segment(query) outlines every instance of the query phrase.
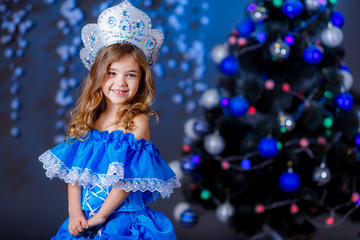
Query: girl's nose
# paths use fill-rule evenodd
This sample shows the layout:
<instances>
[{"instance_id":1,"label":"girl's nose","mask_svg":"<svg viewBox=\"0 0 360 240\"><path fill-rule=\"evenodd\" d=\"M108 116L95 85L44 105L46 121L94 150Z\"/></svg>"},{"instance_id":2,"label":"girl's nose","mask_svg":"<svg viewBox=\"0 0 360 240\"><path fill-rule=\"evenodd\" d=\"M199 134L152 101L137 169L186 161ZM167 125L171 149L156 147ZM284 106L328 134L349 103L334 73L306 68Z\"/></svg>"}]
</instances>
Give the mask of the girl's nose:
<instances>
[{"instance_id":1,"label":"girl's nose","mask_svg":"<svg viewBox=\"0 0 360 240\"><path fill-rule=\"evenodd\" d=\"M118 76L115 80L115 82L121 86L125 86L126 84L125 77L121 76Z\"/></svg>"}]
</instances>

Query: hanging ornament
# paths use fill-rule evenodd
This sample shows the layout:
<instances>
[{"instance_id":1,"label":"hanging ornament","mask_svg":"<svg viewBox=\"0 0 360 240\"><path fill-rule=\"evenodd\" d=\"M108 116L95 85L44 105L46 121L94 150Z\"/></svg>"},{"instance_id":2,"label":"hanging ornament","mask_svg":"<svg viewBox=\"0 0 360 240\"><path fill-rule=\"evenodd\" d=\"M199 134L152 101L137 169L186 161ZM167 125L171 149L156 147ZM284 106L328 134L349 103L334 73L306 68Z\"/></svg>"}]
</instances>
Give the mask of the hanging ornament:
<instances>
[{"instance_id":1,"label":"hanging ornament","mask_svg":"<svg viewBox=\"0 0 360 240\"><path fill-rule=\"evenodd\" d=\"M248 110L249 106L249 104L248 100L244 97L238 96L234 96L236 97L231 98L229 104L229 109L232 115L236 117L242 116L246 114Z\"/></svg>"},{"instance_id":2,"label":"hanging ornament","mask_svg":"<svg viewBox=\"0 0 360 240\"><path fill-rule=\"evenodd\" d=\"M304 49L303 58L307 63L313 64L317 64L321 62L323 57L323 53L322 49L318 46L314 46L316 45L307 47Z\"/></svg>"},{"instance_id":3,"label":"hanging ornament","mask_svg":"<svg viewBox=\"0 0 360 240\"><path fill-rule=\"evenodd\" d=\"M191 157L191 160L193 164L194 166L195 164L195 166L199 164L201 159L199 155L195 154Z\"/></svg>"},{"instance_id":4,"label":"hanging ornament","mask_svg":"<svg viewBox=\"0 0 360 240\"><path fill-rule=\"evenodd\" d=\"M210 134L205 137L204 142L204 147L207 152L213 155L217 155L221 153L225 148L225 142L223 138L219 135L218 131L213 134Z\"/></svg>"},{"instance_id":5,"label":"hanging ornament","mask_svg":"<svg viewBox=\"0 0 360 240\"><path fill-rule=\"evenodd\" d=\"M355 138L355 143L357 147L360 147L360 133L358 133Z\"/></svg>"},{"instance_id":6,"label":"hanging ornament","mask_svg":"<svg viewBox=\"0 0 360 240\"><path fill-rule=\"evenodd\" d=\"M221 204L216 208L216 215L219 220L223 223L228 223L232 216L234 215L235 209L230 203L228 200Z\"/></svg>"},{"instance_id":7,"label":"hanging ornament","mask_svg":"<svg viewBox=\"0 0 360 240\"><path fill-rule=\"evenodd\" d=\"M288 35L284 37L284 41L289 45L291 45L289 46L293 45L294 41L294 37L292 35Z\"/></svg>"},{"instance_id":8,"label":"hanging ornament","mask_svg":"<svg viewBox=\"0 0 360 240\"><path fill-rule=\"evenodd\" d=\"M266 41L266 33L261 31L257 33L256 38L258 41L258 42L263 43Z\"/></svg>"},{"instance_id":9,"label":"hanging ornament","mask_svg":"<svg viewBox=\"0 0 360 240\"><path fill-rule=\"evenodd\" d=\"M184 125L184 132L185 136L189 137L190 138L195 140L199 139L199 134L195 132L194 126L196 122L196 120L195 118L191 118L187 120Z\"/></svg>"},{"instance_id":10,"label":"hanging ornament","mask_svg":"<svg viewBox=\"0 0 360 240\"><path fill-rule=\"evenodd\" d=\"M240 64L238 60L235 56L231 55L226 57L225 57L221 62L219 66L221 72L225 74L226 75L230 76L234 75L239 72L240 68Z\"/></svg>"},{"instance_id":11,"label":"hanging ornament","mask_svg":"<svg viewBox=\"0 0 360 240\"><path fill-rule=\"evenodd\" d=\"M205 189L201 191L200 196L201 199L206 200L210 199L211 195L211 192L209 190Z\"/></svg>"},{"instance_id":12,"label":"hanging ornament","mask_svg":"<svg viewBox=\"0 0 360 240\"><path fill-rule=\"evenodd\" d=\"M273 6L278 8L282 6L283 2L283 0L272 0L272 2Z\"/></svg>"},{"instance_id":13,"label":"hanging ornament","mask_svg":"<svg viewBox=\"0 0 360 240\"><path fill-rule=\"evenodd\" d=\"M318 186L323 186L327 184L330 180L331 178L331 174L329 169L327 168L325 163L322 163L320 166L315 169L313 174L312 179Z\"/></svg>"},{"instance_id":14,"label":"hanging ornament","mask_svg":"<svg viewBox=\"0 0 360 240\"><path fill-rule=\"evenodd\" d=\"M317 10L320 6L320 1L318 0L305 0L305 8L308 10L312 11Z\"/></svg>"},{"instance_id":15,"label":"hanging ornament","mask_svg":"<svg viewBox=\"0 0 360 240\"><path fill-rule=\"evenodd\" d=\"M173 213L174 219L178 222L180 222L181 216L181 214L185 211L189 209L191 209L191 207L189 203L185 202L179 202L174 208Z\"/></svg>"},{"instance_id":16,"label":"hanging ornament","mask_svg":"<svg viewBox=\"0 0 360 240\"><path fill-rule=\"evenodd\" d=\"M270 158L276 156L278 152L277 142L274 138L270 137L266 137L262 139L261 140L258 144L257 148L260 155L261 156L265 158Z\"/></svg>"},{"instance_id":17,"label":"hanging ornament","mask_svg":"<svg viewBox=\"0 0 360 240\"><path fill-rule=\"evenodd\" d=\"M292 203L290 207L290 211L292 214L296 214L300 211L299 210L298 204L297 206L294 202L293 205Z\"/></svg>"},{"instance_id":18,"label":"hanging ornament","mask_svg":"<svg viewBox=\"0 0 360 240\"><path fill-rule=\"evenodd\" d=\"M227 161L222 161L221 164L222 169L225 170L229 170L231 167L230 163Z\"/></svg>"},{"instance_id":19,"label":"hanging ornament","mask_svg":"<svg viewBox=\"0 0 360 240\"><path fill-rule=\"evenodd\" d=\"M290 46L285 42L282 39L278 38L277 40L270 45L269 49L272 56L272 60L275 61L280 62L284 60L285 59L287 59L290 53Z\"/></svg>"},{"instance_id":20,"label":"hanging ornament","mask_svg":"<svg viewBox=\"0 0 360 240\"><path fill-rule=\"evenodd\" d=\"M265 206L261 204L257 204L255 207L255 212L258 214L262 214L265 210Z\"/></svg>"},{"instance_id":21,"label":"hanging ornament","mask_svg":"<svg viewBox=\"0 0 360 240\"><path fill-rule=\"evenodd\" d=\"M278 118L280 126L280 131L284 133L288 131L290 132L291 131L295 128L295 121L291 114L280 112Z\"/></svg>"},{"instance_id":22,"label":"hanging ornament","mask_svg":"<svg viewBox=\"0 0 360 240\"><path fill-rule=\"evenodd\" d=\"M217 64L221 63L223 59L229 55L229 51L228 47L224 44L218 44L212 49L211 53L211 57L213 61Z\"/></svg>"},{"instance_id":23,"label":"hanging ornament","mask_svg":"<svg viewBox=\"0 0 360 240\"><path fill-rule=\"evenodd\" d=\"M220 100L219 94L217 89L210 89L206 91L202 94L202 95L200 99L200 105L204 107L205 109L210 110L214 109L215 107L219 106Z\"/></svg>"},{"instance_id":24,"label":"hanging ornament","mask_svg":"<svg viewBox=\"0 0 360 240\"><path fill-rule=\"evenodd\" d=\"M193 125L193 129L196 134L200 136L203 136L209 132L210 128L209 122L206 119L202 118L197 118L194 123Z\"/></svg>"},{"instance_id":25,"label":"hanging ornament","mask_svg":"<svg viewBox=\"0 0 360 240\"><path fill-rule=\"evenodd\" d=\"M265 88L268 90L273 90L275 86L275 82L271 79L269 79L265 81Z\"/></svg>"},{"instance_id":26,"label":"hanging ornament","mask_svg":"<svg viewBox=\"0 0 360 240\"><path fill-rule=\"evenodd\" d=\"M321 34L321 41L327 46L331 48L333 48L337 47L342 43L343 39L343 33L341 29L335 26L334 26L330 23L329 23L327 28L322 31Z\"/></svg>"},{"instance_id":27,"label":"hanging ornament","mask_svg":"<svg viewBox=\"0 0 360 240\"><path fill-rule=\"evenodd\" d=\"M294 171L290 168L289 170L281 175L279 179L279 184L282 190L286 192L291 193L295 191L299 188L300 184L300 178L297 173L293 172Z\"/></svg>"},{"instance_id":28,"label":"hanging ornament","mask_svg":"<svg viewBox=\"0 0 360 240\"><path fill-rule=\"evenodd\" d=\"M248 159L243 159L241 162L241 168L245 170L249 170L251 167L251 161Z\"/></svg>"},{"instance_id":29,"label":"hanging ornament","mask_svg":"<svg viewBox=\"0 0 360 240\"><path fill-rule=\"evenodd\" d=\"M282 6L282 10L283 14L284 14L290 18L293 18L300 15L303 10L304 7L301 1L299 0L286 0Z\"/></svg>"},{"instance_id":30,"label":"hanging ornament","mask_svg":"<svg viewBox=\"0 0 360 240\"><path fill-rule=\"evenodd\" d=\"M177 204L174 209L174 216L175 220L179 222L185 227L193 227L197 224L198 218L198 217L196 213L187 202L181 202Z\"/></svg>"},{"instance_id":31,"label":"hanging ornament","mask_svg":"<svg viewBox=\"0 0 360 240\"><path fill-rule=\"evenodd\" d=\"M357 192L353 192L351 196L351 202L356 203L357 203L360 198L360 194Z\"/></svg>"},{"instance_id":32,"label":"hanging ornament","mask_svg":"<svg viewBox=\"0 0 360 240\"><path fill-rule=\"evenodd\" d=\"M343 65L340 68L339 73L342 77L342 79L343 87L348 91L350 90L353 84L353 77L350 70L347 66Z\"/></svg>"},{"instance_id":33,"label":"hanging ornament","mask_svg":"<svg viewBox=\"0 0 360 240\"><path fill-rule=\"evenodd\" d=\"M326 224L329 226L333 225L335 220L334 221L334 217L330 217L326 219Z\"/></svg>"},{"instance_id":34,"label":"hanging ornament","mask_svg":"<svg viewBox=\"0 0 360 240\"><path fill-rule=\"evenodd\" d=\"M339 12L336 11L332 13L330 19L331 23L335 26L341 28L343 27L345 20L343 15Z\"/></svg>"},{"instance_id":35,"label":"hanging ornament","mask_svg":"<svg viewBox=\"0 0 360 240\"><path fill-rule=\"evenodd\" d=\"M250 35L255 29L255 25L253 21L249 18L246 19L240 22L236 25L236 29L239 35L239 36L246 37Z\"/></svg>"},{"instance_id":36,"label":"hanging ornament","mask_svg":"<svg viewBox=\"0 0 360 240\"><path fill-rule=\"evenodd\" d=\"M198 217L195 211L191 209L188 209L183 212L180 217L180 223L183 225L181 226L192 228L190 227L194 227L197 223L198 219Z\"/></svg>"},{"instance_id":37,"label":"hanging ornament","mask_svg":"<svg viewBox=\"0 0 360 240\"><path fill-rule=\"evenodd\" d=\"M253 11L251 11L250 15L254 22L262 24L261 23L268 18L268 12L267 8L263 6L257 5Z\"/></svg>"},{"instance_id":38,"label":"hanging ornament","mask_svg":"<svg viewBox=\"0 0 360 240\"><path fill-rule=\"evenodd\" d=\"M169 162L169 166L174 172L179 180L181 181L184 177L183 171L181 170L182 166L181 167L181 162L177 160L172 160L174 161Z\"/></svg>"},{"instance_id":39,"label":"hanging ornament","mask_svg":"<svg viewBox=\"0 0 360 240\"><path fill-rule=\"evenodd\" d=\"M352 110L351 109L353 105L353 98L351 94L347 92L343 92L345 93L340 93L336 98L335 100L338 107L346 111Z\"/></svg>"},{"instance_id":40,"label":"hanging ornament","mask_svg":"<svg viewBox=\"0 0 360 240\"><path fill-rule=\"evenodd\" d=\"M190 173L196 169L197 168L197 164L194 164L194 163L191 157L187 156L188 157L184 157L181 163L181 169L186 173Z\"/></svg>"}]
</instances>

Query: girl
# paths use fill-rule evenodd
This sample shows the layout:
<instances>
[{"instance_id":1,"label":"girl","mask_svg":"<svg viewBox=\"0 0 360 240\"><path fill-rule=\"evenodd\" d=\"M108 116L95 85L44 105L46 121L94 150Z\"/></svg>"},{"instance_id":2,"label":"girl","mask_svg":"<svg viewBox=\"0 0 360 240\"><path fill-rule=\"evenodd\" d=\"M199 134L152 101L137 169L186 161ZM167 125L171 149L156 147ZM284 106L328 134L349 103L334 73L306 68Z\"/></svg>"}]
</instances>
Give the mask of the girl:
<instances>
[{"instance_id":1,"label":"girl","mask_svg":"<svg viewBox=\"0 0 360 240\"><path fill-rule=\"evenodd\" d=\"M114 22L107 22L103 27L98 19L98 25L90 24L96 30L87 34L89 27L85 26L82 33L85 47L81 52L85 66L90 67L90 71L82 86L81 94L74 109L70 114L71 118L67 130L66 140L38 157L47 171L46 175L51 178L58 177L68 183L68 202L69 218L63 223L54 239L78 239L79 237L91 239L176 239L173 227L169 219L161 213L153 211L147 204L158 199L159 194L164 198L169 196L173 188L181 186L174 173L161 158L158 150L150 141L148 116L154 113L150 108L155 96L149 65L153 64L162 41L158 31L151 30L151 23L147 27L142 18L149 19L126 1L100 14L99 19L110 19L123 26L122 17L133 26L131 30L121 27L121 32L108 33L106 27ZM97 41L92 41L93 45L86 43L92 36L98 37ZM148 46L138 39L142 37L148 37ZM141 31L135 27L138 22L144 23ZM101 31L102 35L95 35ZM153 41L152 47L149 42Z\"/></svg>"}]
</instances>

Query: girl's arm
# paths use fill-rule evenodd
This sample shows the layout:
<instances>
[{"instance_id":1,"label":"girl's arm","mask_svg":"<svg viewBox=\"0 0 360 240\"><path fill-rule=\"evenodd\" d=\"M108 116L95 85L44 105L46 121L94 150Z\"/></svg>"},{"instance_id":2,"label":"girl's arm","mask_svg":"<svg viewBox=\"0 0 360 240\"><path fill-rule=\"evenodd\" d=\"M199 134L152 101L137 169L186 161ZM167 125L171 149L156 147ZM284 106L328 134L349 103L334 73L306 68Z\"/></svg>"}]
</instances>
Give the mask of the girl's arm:
<instances>
[{"instance_id":1,"label":"girl's arm","mask_svg":"<svg viewBox=\"0 0 360 240\"><path fill-rule=\"evenodd\" d=\"M107 217L120 206L130 193L123 190L119 190L113 187L98 213L96 213L93 217L88 220L89 227L90 227L104 223ZM150 142L149 126L148 119L145 114L139 114L133 119L135 127L132 132L137 140L144 138Z\"/></svg>"},{"instance_id":2,"label":"girl's arm","mask_svg":"<svg viewBox=\"0 0 360 240\"><path fill-rule=\"evenodd\" d=\"M70 183L68 183L68 202L69 222L69 226L68 226L70 234L74 235L74 236L78 235L85 229L89 227L86 219L82 211L80 202L81 196L81 188L82 187L77 184L73 185Z\"/></svg>"},{"instance_id":3,"label":"girl's arm","mask_svg":"<svg viewBox=\"0 0 360 240\"><path fill-rule=\"evenodd\" d=\"M114 187L113 187L105 201L98 212L91 218L88 221L89 228L90 227L104 223L107 218L112 212L118 208L127 197L130 193L123 190L119 190Z\"/></svg>"}]
</instances>

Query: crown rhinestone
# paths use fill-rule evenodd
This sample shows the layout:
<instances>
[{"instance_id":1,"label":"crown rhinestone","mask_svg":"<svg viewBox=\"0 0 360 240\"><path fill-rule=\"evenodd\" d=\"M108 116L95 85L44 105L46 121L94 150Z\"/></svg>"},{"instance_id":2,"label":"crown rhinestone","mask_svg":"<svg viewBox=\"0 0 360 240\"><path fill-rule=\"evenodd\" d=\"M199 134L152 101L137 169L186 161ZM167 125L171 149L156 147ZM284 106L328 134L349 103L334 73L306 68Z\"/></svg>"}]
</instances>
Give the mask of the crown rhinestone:
<instances>
[{"instance_id":1,"label":"crown rhinestone","mask_svg":"<svg viewBox=\"0 0 360 240\"><path fill-rule=\"evenodd\" d=\"M91 66L95 60L96 56L106 47L118 43L128 43L138 48L151 67L157 60L159 55L159 50L164 40L164 35L160 30L152 29L151 20L147 14L132 5L127 0L102 12L98 18L97 24L88 24L83 27L81 37L85 47L80 52L80 57L85 67L90 70Z\"/></svg>"}]
</instances>

